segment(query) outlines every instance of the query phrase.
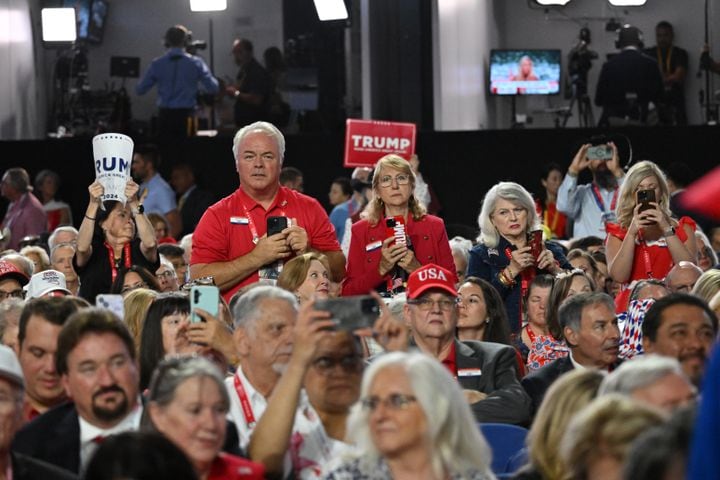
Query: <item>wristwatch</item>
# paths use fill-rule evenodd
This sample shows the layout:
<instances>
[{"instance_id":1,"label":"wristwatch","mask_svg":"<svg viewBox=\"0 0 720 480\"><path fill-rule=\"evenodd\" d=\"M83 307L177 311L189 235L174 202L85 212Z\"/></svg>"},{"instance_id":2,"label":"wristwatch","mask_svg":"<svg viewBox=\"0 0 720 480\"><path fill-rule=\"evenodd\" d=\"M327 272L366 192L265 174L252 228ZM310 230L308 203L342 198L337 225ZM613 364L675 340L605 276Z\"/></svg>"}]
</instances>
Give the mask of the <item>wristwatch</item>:
<instances>
[{"instance_id":1,"label":"wristwatch","mask_svg":"<svg viewBox=\"0 0 720 480\"><path fill-rule=\"evenodd\" d=\"M145 210L143 204L138 204L136 208L131 210L133 215L143 214Z\"/></svg>"},{"instance_id":2,"label":"wristwatch","mask_svg":"<svg viewBox=\"0 0 720 480\"><path fill-rule=\"evenodd\" d=\"M675 235L675 229L672 225L670 228L664 231L663 230L662 236L665 238L667 238Z\"/></svg>"}]
</instances>

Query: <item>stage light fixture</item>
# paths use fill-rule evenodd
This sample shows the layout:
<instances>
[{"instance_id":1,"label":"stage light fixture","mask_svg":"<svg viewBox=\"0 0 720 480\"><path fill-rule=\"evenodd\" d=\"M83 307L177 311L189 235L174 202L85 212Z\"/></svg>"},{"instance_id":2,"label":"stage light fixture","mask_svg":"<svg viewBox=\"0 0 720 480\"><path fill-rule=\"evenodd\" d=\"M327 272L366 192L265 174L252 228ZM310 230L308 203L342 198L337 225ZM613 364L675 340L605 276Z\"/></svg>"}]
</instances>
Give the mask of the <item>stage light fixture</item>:
<instances>
[{"instance_id":1,"label":"stage light fixture","mask_svg":"<svg viewBox=\"0 0 720 480\"><path fill-rule=\"evenodd\" d=\"M642 6L646 4L647 0L609 0L609 3L613 6L623 7L632 6Z\"/></svg>"},{"instance_id":2,"label":"stage light fixture","mask_svg":"<svg viewBox=\"0 0 720 480\"><path fill-rule=\"evenodd\" d=\"M343 0L313 0L320 20L325 21L344 20L348 18L348 14L347 9Z\"/></svg>"},{"instance_id":3,"label":"stage light fixture","mask_svg":"<svg viewBox=\"0 0 720 480\"><path fill-rule=\"evenodd\" d=\"M570 2L572 0L535 0L537 3L543 6L563 6Z\"/></svg>"},{"instance_id":4,"label":"stage light fixture","mask_svg":"<svg viewBox=\"0 0 720 480\"><path fill-rule=\"evenodd\" d=\"M42 38L44 42L74 42L77 37L77 28L75 12L75 8L42 8L41 14Z\"/></svg>"},{"instance_id":5,"label":"stage light fixture","mask_svg":"<svg viewBox=\"0 0 720 480\"><path fill-rule=\"evenodd\" d=\"M227 0L190 0L190 5L191 11L196 12L204 12L219 11L223 11L227 9Z\"/></svg>"}]
</instances>

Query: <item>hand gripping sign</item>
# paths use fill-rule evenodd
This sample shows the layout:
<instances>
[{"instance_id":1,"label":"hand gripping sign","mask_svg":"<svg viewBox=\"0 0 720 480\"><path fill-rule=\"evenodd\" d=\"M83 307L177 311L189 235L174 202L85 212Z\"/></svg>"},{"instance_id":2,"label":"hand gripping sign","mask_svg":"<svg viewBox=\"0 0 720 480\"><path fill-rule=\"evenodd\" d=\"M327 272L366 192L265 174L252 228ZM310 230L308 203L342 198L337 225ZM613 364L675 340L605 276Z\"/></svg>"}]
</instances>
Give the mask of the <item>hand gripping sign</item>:
<instances>
[{"instance_id":1,"label":"hand gripping sign","mask_svg":"<svg viewBox=\"0 0 720 480\"><path fill-rule=\"evenodd\" d=\"M103 202L107 200L115 200L126 204L125 187L130 176L134 142L130 137L116 133L106 133L95 136L92 141L94 161L94 167L96 178L104 187L104 193L101 198Z\"/></svg>"},{"instance_id":2,"label":"hand gripping sign","mask_svg":"<svg viewBox=\"0 0 720 480\"><path fill-rule=\"evenodd\" d=\"M365 166L374 167L378 160L385 155L394 153L408 160L413 155L415 148L416 128L415 124L366 120L348 119L346 123L346 130L344 167L358 167Z\"/></svg>"}]
</instances>

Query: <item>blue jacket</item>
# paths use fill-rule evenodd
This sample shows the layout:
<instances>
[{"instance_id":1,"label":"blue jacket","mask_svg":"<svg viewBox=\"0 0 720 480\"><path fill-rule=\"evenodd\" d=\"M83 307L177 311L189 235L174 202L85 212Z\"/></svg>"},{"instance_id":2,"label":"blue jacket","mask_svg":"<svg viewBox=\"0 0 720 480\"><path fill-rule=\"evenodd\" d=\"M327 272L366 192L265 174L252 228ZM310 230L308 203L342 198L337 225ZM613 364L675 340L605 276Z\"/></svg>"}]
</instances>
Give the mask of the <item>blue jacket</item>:
<instances>
[{"instance_id":1,"label":"blue jacket","mask_svg":"<svg viewBox=\"0 0 720 480\"><path fill-rule=\"evenodd\" d=\"M500 235L500 240L496 248L490 248L482 244L477 245L470 250L467 276L475 276L490 282L500 294L503 299L510 324L511 333L519 333L522 323L521 292L521 286L519 281L511 288L506 287L498 280L498 274L509 265L509 261L505 253L506 248L511 247L510 243ZM563 269L570 269L573 267L568 262L561 247L553 242L545 242L545 246L553 255ZM538 270L538 274L551 273L543 270Z\"/></svg>"}]
</instances>

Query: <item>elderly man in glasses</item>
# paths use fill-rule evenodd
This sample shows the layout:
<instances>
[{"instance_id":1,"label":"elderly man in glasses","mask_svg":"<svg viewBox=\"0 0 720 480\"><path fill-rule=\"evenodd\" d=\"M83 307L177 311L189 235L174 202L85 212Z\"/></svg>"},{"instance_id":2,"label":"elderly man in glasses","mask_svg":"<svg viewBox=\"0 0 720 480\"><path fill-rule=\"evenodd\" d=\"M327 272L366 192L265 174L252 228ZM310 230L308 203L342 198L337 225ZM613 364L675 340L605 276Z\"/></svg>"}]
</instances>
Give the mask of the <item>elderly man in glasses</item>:
<instances>
[{"instance_id":1,"label":"elderly man in glasses","mask_svg":"<svg viewBox=\"0 0 720 480\"><path fill-rule=\"evenodd\" d=\"M519 383L515 350L509 346L490 342L460 341L455 336L458 318L457 305L457 292L454 285L454 274L447 270L434 264L428 264L413 272L408 279L407 295L408 299L404 309L404 318L411 331L414 342L421 351L438 359L455 377L463 388L467 399L478 422L492 422L522 424L528 423L530 401Z\"/></svg>"}]
</instances>

